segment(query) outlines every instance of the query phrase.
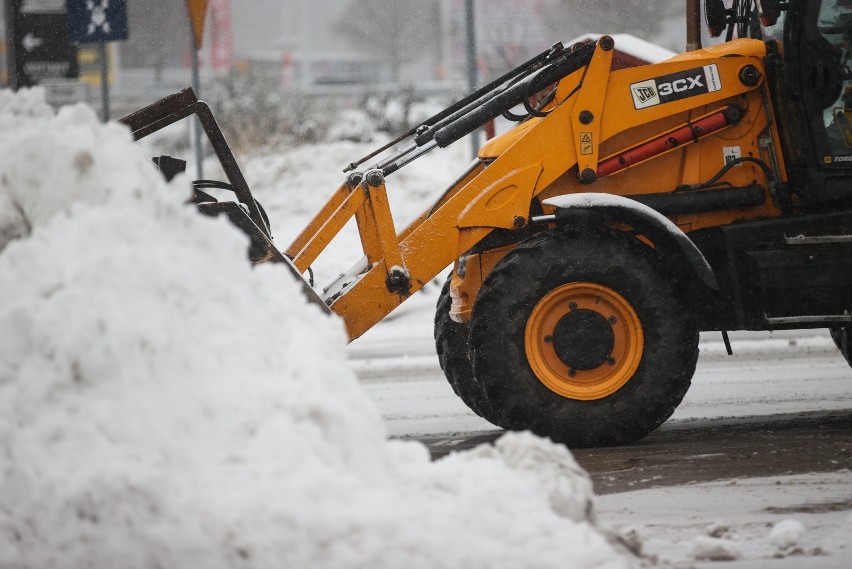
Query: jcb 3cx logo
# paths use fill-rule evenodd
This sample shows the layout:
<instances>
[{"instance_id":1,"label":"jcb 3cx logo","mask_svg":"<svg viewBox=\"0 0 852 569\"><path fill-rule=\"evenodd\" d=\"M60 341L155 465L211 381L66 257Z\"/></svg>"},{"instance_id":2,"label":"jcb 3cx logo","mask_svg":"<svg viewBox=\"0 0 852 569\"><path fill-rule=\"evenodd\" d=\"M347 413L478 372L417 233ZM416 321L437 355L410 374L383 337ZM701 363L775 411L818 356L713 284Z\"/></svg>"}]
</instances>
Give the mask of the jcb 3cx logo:
<instances>
[{"instance_id":1,"label":"jcb 3cx logo","mask_svg":"<svg viewBox=\"0 0 852 569\"><path fill-rule=\"evenodd\" d=\"M634 106L638 110L686 98L720 90L722 87L717 66L713 64L650 79L630 85Z\"/></svg>"},{"instance_id":2,"label":"jcb 3cx logo","mask_svg":"<svg viewBox=\"0 0 852 569\"><path fill-rule=\"evenodd\" d=\"M652 99L658 95L654 87L650 86L645 86L641 87L633 86L634 99L640 102L640 103L644 103Z\"/></svg>"}]
</instances>

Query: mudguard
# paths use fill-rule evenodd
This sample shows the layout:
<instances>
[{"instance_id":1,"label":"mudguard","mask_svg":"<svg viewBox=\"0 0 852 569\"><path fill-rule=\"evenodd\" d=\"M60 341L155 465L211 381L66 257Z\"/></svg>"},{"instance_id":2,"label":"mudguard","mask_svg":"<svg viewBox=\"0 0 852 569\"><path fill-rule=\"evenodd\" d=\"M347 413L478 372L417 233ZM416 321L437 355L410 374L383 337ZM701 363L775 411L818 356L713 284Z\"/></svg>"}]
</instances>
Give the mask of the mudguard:
<instances>
[{"instance_id":1,"label":"mudguard","mask_svg":"<svg viewBox=\"0 0 852 569\"><path fill-rule=\"evenodd\" d=\"M660 248L679 253L703 283L712 290L720 290L712 269L703 254L682 230L670 220L656 210L629 198L609 194L587 193L579 193L559 196L544 200L543 204L556 208L556 224L565 225L575 219L575 213L584 212L591 212L599 214L609 223L623 223L638 229Z\"/></svg>"}]
</instances>

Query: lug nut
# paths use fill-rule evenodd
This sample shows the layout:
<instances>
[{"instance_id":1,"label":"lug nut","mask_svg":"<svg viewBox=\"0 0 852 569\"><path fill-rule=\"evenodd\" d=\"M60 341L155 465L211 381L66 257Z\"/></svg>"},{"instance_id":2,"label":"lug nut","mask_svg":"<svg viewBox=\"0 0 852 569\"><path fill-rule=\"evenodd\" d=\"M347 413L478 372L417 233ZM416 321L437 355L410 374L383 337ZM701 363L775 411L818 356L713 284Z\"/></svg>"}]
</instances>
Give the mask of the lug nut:
<instances>
[{"instance_id":1,"label":"lug nut","mask_svg":"<svg viewBox=\"0 0 852 569\"><path fill-rule=\"evenodd\" d=\"M552 343L553 339L554 338L550 335L546 335L543 340L547 343Z\"/></svg>"},{"instance_id":2,"label":"lug nut","mask_svg":"<svg viewBox=\"0 0 852 569\"><path fill-rule=\"evenodd\" d=\"M569 309L572 310L572 311L577 309L577 305L576 302L570 302L569 305Z\"/></svg>"},{"instance_id":3,"label":"lug nut","mask_svg":"<svg viewBox=\"0 0 852 569\"><path fill-rule=\"evenodd\" d=\"M616 362L614 358L610 357L608 357L606 361L608 365L612 366L615 365Z\"/></svg>"},{"instance_id":4,"label":"lug nut","mask_svg":"<svg viewBox=\"0 0 852 569\"><path fill-rule=\"evenodd\" d=\"M576 374L576 370L574 369L569 369L569 371L568 373L570 377L574 377Z\"/></svg>"},{"instance_id":5,"label":"lug nut","mask_svg":"<svg viewBox=\"0 0 852 569\"><path fill-rule=\"evenodd\" d=\"M608 319L608 320L610 324L614 324L618 321L617 320L615 316L610 316Z\"/></svg>"}]
</instances>

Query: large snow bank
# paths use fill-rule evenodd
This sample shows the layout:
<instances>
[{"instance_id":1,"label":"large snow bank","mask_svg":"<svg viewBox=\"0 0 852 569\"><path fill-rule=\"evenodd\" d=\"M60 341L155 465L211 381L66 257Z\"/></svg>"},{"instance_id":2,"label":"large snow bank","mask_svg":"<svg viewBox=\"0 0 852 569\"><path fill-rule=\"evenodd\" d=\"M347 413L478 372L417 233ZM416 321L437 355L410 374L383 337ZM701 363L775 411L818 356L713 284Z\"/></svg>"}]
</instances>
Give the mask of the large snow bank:
<instances>
[{"instance_id":1,"label":"large snow bank","mask_svg":"<svg viewBox=\"0 0 852 569\"><path fill-rule=\"evenodd\" d=\"M55 118L35 91L0 96L0 333L0 567L309 567L313 568L378 567L628 567L634 562L595 528L590 480L564 448L526 434L506 436L495 445L431 463L422 444L387 442L380 417L345 364L343 326L303 300L286 270L271 265L250 269L244 257L246 240L223 219L207 219L180 203L188 192L185 177L166 184L120 125L100 125L91 109L81 106L64 109Z\"/></svg>"}]
</instances>

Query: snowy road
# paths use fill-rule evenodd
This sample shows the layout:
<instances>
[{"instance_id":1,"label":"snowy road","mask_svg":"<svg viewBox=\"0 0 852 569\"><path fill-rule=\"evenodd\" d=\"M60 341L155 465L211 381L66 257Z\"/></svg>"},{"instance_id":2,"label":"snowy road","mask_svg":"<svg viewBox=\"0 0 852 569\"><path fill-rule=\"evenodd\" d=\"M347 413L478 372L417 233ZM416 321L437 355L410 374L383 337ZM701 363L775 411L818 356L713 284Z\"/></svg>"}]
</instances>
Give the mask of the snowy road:
<instances>
[{"instance_id":1,"label":"snowy road","mask_svg":"<svg viewBox=\"0 0 852 569\"><path fill-rule=\"evenodd\" d=\"M676 564L747 569L754 567L839 569L849 567L844 548L852 543L852 373L825 330L768 334L732 333L733 356L726 355L719 333L702 335L698 367L689 393L669 422L643 441L626 447L574 451L577 459L590 473L599 496L598 509L602 520L624 535L637 535L645 553ZM417 439L427 444L435 457L497 439L502 432L472 413L456 398L439 368L430 332L435 290L411 300L394 315L348 347L351 364L385 418L390 436ZM768 528L789 518L801 523L807 531L793 546L781 547L768 534Z\"/></svg>"},{"instance_id":2,"label":"snowy road","mask_svg":"<svg viewBox=\"0 0 852 569\"><path fill-rule=\"evenodd\" d=\"M660 432L683 428L697 421L744 417L776 417L793 414L852 411L852 371L839 354L825 330L735 334L731 334L734 356L726 355L720 334L709 333L701 337L699 361L692 385L683 402ZM400 314L392 316L349 347L350 362L369 393L384 415L390 436L428 440L495 433L495 427L473 414L455 395L445 380L439 366L432 337L434 294L432 290L402 306Z\"/></svg>"}]
</instances>

